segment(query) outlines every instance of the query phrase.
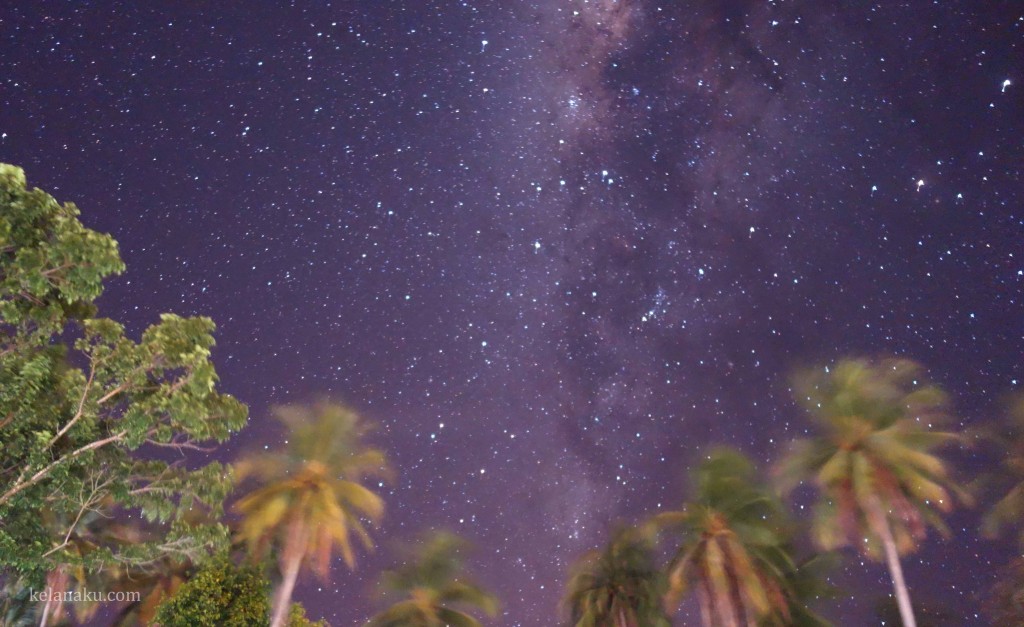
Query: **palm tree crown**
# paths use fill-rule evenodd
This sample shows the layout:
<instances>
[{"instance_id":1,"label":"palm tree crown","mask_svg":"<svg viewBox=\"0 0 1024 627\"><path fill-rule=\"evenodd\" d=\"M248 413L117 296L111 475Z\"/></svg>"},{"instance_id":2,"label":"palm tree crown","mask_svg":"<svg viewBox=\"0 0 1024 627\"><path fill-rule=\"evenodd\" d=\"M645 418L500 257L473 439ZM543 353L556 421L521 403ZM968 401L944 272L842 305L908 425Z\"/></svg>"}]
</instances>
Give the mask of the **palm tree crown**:
<instances>
[{"instance_id":1,"label":"palm tree crown","mask_svg":"<svg viewBox=\"0 0 1024 627\"><path fill-rule=\"evenodd\" d=\"M421 545L403 565L384 574L381 585L386 594L398 594L403 598L370 620L366 627L478 627L482 624L468 612L457 608L476 608L493 617L497 614L498 604L494 597L475 584L461 576L462 564L458 554L465 549L466 543L456 536L446 532L435 532L425 537Z\"/></svg>"},{"instance_id":2,"label":"palm tree crown","mask_svg":"<svg viewBox=\"0 0 1024 627\"><path fill-rule=\"evenodd\" d=\"M907 359L890 359L875 363L865 360L842 360L834 370L807 374L799 379L798 388L820 432L819 436L797 441L776 470L782 490L788 491L804 480L811 480L822 492L816 511L814 528L816 541L826 550L852 544L870 558L881 560L883 525L889 526L901 553L911 551L925 535L929 524L945 535L949 530L935 510L949 512L953 505L951 491L965 501L967 496L950 480L948 466L933 450L958 439L957 434L935 430L946 418L946 397L938 387L920 384L921 367Z\"/></svg>"},{"instance_id":3,"label":"palm tree crown","mask_svg":"<svg viewBox=\"0 0 1024 627\"><path fill-rule=\"evenodd\" d=\"M276 542L283 580L275 596L272 625L281 625L287 614L291 592L301 564L308 563L319 576L326 578L335 548L339 550L347 566L354 568L355 558L351 536L356 535L367 549L372 549L373 543L363 521L377 522L384 512L381 497L361 484L367 477L388 475L386 458L380 450L365 446L364 439L370 428L352 410L323 400L312 407L288 406L275 408L275 414L289 430L287 445L282 452L261 453L247 457L235 467L240 479L256 476L262 484L238 501L234 509L242 515L238 537L246 542L253 556L261 556Z\"/></svg>"},{"instance_id":4,"label":"palm tree crown","mask_svg":"<svg viewBox=\"0 0 1024 627\"><path fill-rule=\"evenodd\" d=\"M798 378L797 389L820 433L815 437L797 441L777 469L782 490L788 491L804 480L811 480L820 491L813 524L815 541L825 550L851 545L873 560L887 560L907 626L914 623L898 557L915 549L930 524L946 536L950 532L938 512L949 512L953 505L951 491L964 501L968 496L951 481L947 465L934 450L957 439L956 434L935 430L946 416L946 397L938 387L920 383L921 367L907 359L889 359L877 362L860 359L842 361L832 370L817 371Z\"/></svg>"},{"instance_id":5,"label":"palm tree crown","mask_svg":"<svg viewBox=\"0 0 1024 627\"><path fill-rule=\"evenodd\" d=\"M1019 525L1024 516L1024 394L1012 398L1008 419L987 435L1001 448L1002 458L1002 469L1001 478L1009 483L1009 487L999 500L984 517L982 523L982 532L986 537L994 538L1000 535L1004 527L1017 526L1020 543L1024 547L1024 525Z\"/></svg>"},{"instance_id":6,"label":"palm tree crown","mask_svg":"<svg viewBox=\"0 0 1024 627\"><path fill-rule=\"evenodd\" d=\"M621 528L615 532L612 539L603 551L593 551L583 556L575 566L568 587L565 602L569 609L573 627L668 627L669 622L662 608L662 598L666 590L665 577L655 564L653 530L649 528Z\"/></svg>"},{"instance_id":7,"label":"palm tree crown","mask_svg":"<svg viewBox=\"0 0 1024 627\"><path fill-rule=\"evenodd\" d=\"M782 506L768 491L757 483L755 466L737 450L717 449L695 471L692 481L692 497L682 510L656 515L651 521L656 528L676 530L680 536L680 543L668 568L669 586L668 605L674 608L689 589L696 588L704 624L717 626L756 625L760 621L768 623L789 622L791 618L791 598L789 582L796 570L788 552Z\"/></svg>"}]
</instances>

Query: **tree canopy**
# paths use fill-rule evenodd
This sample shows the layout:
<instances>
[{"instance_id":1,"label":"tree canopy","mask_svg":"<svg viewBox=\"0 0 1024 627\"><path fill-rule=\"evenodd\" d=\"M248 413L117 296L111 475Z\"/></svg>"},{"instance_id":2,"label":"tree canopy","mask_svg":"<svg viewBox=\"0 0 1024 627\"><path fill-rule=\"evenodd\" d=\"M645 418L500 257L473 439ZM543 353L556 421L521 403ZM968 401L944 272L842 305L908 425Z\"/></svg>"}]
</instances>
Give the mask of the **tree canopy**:
<instances>
[{"instance_id":1,"label":"tree canopy","mask_svg":"<svg viewBox=\"0 0 1024 627\"><path fill-rule=\"evenodd\" d=\"M467 543L453 533L438 531L423 535L418 546L408 551L400 566L384 573L381 583L382 595L385 599L394 599L392 605L369 621L366 627L431 627L445 625L464 627L480 627L481 623L472 614L480 612L492 617L496 616L498 609L497 599L463 574L463 564L460 554L467 549Z\"/></svg>"},{"instance_id":2,"label":"tree canopy","mask_svg":"<svg viewBox=\"0 0 1024 627\"><path fill-rule=\"evenodd\" d=\"M915 550L931 525L947 538L951 533L940 514L952 511L955 497L968 502L970 497L952 481L949 467L937 449L960 439L957 433L938 430L948 416L948 403L944 391L923 381L923 368L909 359L893 358L881 360L846 359L834 367L805 372L797 381L798 392L818 430L815 436L795 442L776 470L784 492L804 480L812 481L820 491L812 523L813 538L822 549L853 546L870 559L885 560L890 571L905 626L914 627L914 613L898 556Z\"/></svg>"},{"instance_id":3,"label":"tree canopy","mask_svg":"<svg viewBox=\"0 0 1024 627\"><path fill-rule=\"evenodd\" d=\"M570 625L578 627L667 627L671 624L663 608L663 599L667 592L666 576L658 566L654 552L656 535L653 526L638 527L622 527L616 530L605 548L588 552L574 565L563 601L570 613Z\"/></svg>"},{"instance_id":4,"label":"tree canopy","mask_svg":"<svg viewBox=\"0 0 1024 627\"><path fill-rule=\"evenodd\" d=\"M268 624L269 602L269 583L262 569L254 565L235 566L227 556L221 556L214 560L208 561L200 570L178 589L175 595L163 603L159 608L154 621L163 627L247 627Z\"/></svg>"},{"instance_id":5,"label":"tree canopy","mask_svg":"<svg viewBox=\"0 0 1024 627\"><path fill-rule=\"evenodd\" d=\"M231 479L218 463L194 469L164 461L152 452L165 447L180 450L200 448L223 441L245 424L248 410L237 399L217 391L218 378L211 360L214 326L209 318L165 314L135 341L120 323L98 316L95 302L107 278L125 271L114 239L82 226L77 208L38 189L29 189L22 169L0 163L0 447L5 452L0 462L0 568L37 585L57 567L82 567L91 572L114 564L144 569L171 554L194 560L226 540L226 528L222 524L189 525L184 516L197 506L218 515ZM163 530L158 536L127 545L108 537L76 541L87 513L133 510Z\"/></svg>"},{"instance_id":6,"label":"tree canopy","mask_svg":"<svg viewBox=\"0 0 1024 627\"><path fill-rule=\"evenodd\" d=\"M368 551L374 546L363 519L378 523L384 512L383 499L362 484L367 477L390 475L384 452L366 445L365 438L372 428L358 414L339 404L322 401L312 406L283 406L275 408L275 414L289 430L288 445L283 452L261 452L247 456L235 466L239 477L257 477L261 483L235 503L235 509L242 516L238 536L254 556L261 556L276 544L282 580L275 591L272 625L278 627L283 624L300 567L307 562L321 578L326 579L336 549L350 568L356 567L352 535L357 537Z\"/></svg>"}]
</instances>

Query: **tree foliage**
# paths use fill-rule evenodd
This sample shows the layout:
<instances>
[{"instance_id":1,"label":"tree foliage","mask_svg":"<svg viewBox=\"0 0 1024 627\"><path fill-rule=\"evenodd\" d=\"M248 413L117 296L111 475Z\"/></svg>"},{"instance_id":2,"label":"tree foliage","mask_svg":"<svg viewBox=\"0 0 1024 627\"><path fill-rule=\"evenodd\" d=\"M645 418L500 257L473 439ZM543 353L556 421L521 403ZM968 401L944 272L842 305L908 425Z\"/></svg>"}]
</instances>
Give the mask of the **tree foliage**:
<instances>
[{"instance_id":1,"label":"tree foliage","mask_svg":"<svg viewBox=\"0 0 1024 627\"><path fill-rule=\"evenodd\" d=\"M813 524L814 538L822 548L832 549L851 544L871 559L882 560L881 525L889 525L900 553L912 552L930 525L946 536L950 531L939 514L953 509L955 497L968 502L969 496L952 481L947 463L935 453L937 448L959 441L955 433L938 430L948 417L946 395L937 387L923 383L920 365L905 359L888 359L876 363L859 359L839 362L834 369L804 373L797 382L798 393L820 433L815 437L796 441L776 469L783 492L808 479L821 490Z\"/></svg>"},{"instance_id":2,"label":"tree foliage","mask_svg":"<svg viewBox=\"0 0 1024 627\"><path fill-rule=\"evenodd\" d=\"M288 627L329 627L327 621L322 619L315 621L310 620L306 615L306 611L303 605L295 602L290 608L287 623Z\"/></svg>"},{"instance_id":3,"label":"tree foliage","mask_svg":"<svg viewBox=\"0 0 1024 627\"><path fill-rule=\"evenodd\" d=\"M222 524L187 525L183 517L196 506L218 513L231 482L218 463L192 470L163 461L151 453L158 448L189 449L224 441L245 424L247 409L233 397L216 392L217 375L210 360L214 327L211 320L165 314L136 341L115 321L97 316L96 302L106 278L124 271L114 239L83 227L74 204L61 204L40 189L28 189L21 169L0 163L0 449L0 568L9 576L39 585L57 567L94 571L115 565L144 569L171 554L192 560L227 538ZM127 546L110 537L95 538L82 545L75 542L88 513L135 510L162 533Z\"/></svg>"},{"instance_id":4,"label":"tree foliage","mask_svg":"<svg viewBox=\"0 0 1024 627\"><path fill-rule=\"evenodd\" d=\"M757 479L757 471L751 461L737 451L723 448L712 451L693 473L690 499L680 511L662 513L651 519L656 528L676 531L680 540L668 568L669 584L668 606L675 607L686 592L696 589L705 625L792 624L798 602L797 585L800 574L791 556L788 536L789 524L782 505ZM813 614L800 607L805 623L811 622Z\"/></svg>"},{"instance_id":5,"label":"tree foliage","mask_svg":"<svg viewBox=\"0 0 1024 627\"><path fill-rule=\"evenodd\" d=\"M181 585L174 594L160 603L154 616L138 623L144 625L157 625L164 627L265 627L269 624L269 599L270 583L262 565L248 564L236 565L227 554L221 554L212 560L208 560ZM300 604L296 603L291 606L287 623L288 627L327 627L326 621L311 621L306 615L305 608Z\"/></svg>"},{"instance_id":6,"label":"tree foliage","mask_svg":"<svg viewBox=\"0 0 1024 627\"><path fill-rule=\"evenodd\" d=\"M832 372L827 369L805 373L797 382L798 392L820 432L814 437L795 442L777 469L781 489L786 492L803 480L810 480L820 489L811 529L816 543L826 550L852 545L870 559L887 561L904 625L914 627L915 619L899 556L914 551L931 525L948 538L950 531L940 515L953 509L953 497L968 501L968 495L951 480L947 463L936 453L939 447L959 440L958 434L937 430L947 417L947 397L938 387L921 383L922 368L911 360L894 358L876 362L860 359L840 361Z\"/></svg>"},{"instance_id":7,"label":"tree foliage","mask_svg":"<svg viewBox=\"0 0 1024 627\"><path fill-rule=\"evenodd\" d=\"M1024 526L1020 523L1024 515L1024 395L1016 395L1010 399L1009 408L1005 421L984 433L988 438L997 445L1001 457L1000 472L996 475L994 483L1003 491L996 502L984 515L982 521L982 532L985 537L996 538L1008 529L1017 534L1020 544L1024 547Z\"/></svg>"},{"instance_id":8,"label":"tree foliage","mask_svg":"<svg viewBox=\"0 0 1024 627\"><path fill-rule=\"evenodd\" d=\"M247 408L219 390L212 360L214 324L209 318L166 314L136 337L116 321L98 316L97 300L107 279L125 272L115 239L84 227L77 208L28 185L21 169L0 163L0 495L0 622L16 626L93 618L97 604L31 601L28 589L140 591L141 601L120 608L117 625L257 625L327 627L324 621L311 622L290 594L304 565L326 579L335 553L354 568L357 543L373 548L368 526L383 517L383 502L365 481L391 475L383 452L365 443L370 427L351 410L331 402L274 408L290 433L285 450L247 456L233 468L239 478L255 477L261 483L235 503L241 517L236 536L256 559L274 553L282 576L271 603L267 576L259 566L237 566L227 557L204 561L228 542L221 507L236 478L217 462L196 468L165 461L160 449L208 451L246 424ZM691 498L680 511L661 513L639 528L619 528L604 549L586 554L574 568L565 601L574 627L664 627L683 594L696 590L705 625L816 626L827 624L806 605L830 592L822 583L830 555L793 562L791 530L780 502L758 481L755 467L737 451L716 449L694 473ZM899 615L908 626L916 621L898 556L913 551L931 528L950 535L942 515L970 497L954 483L938 449L961 438L943 429L948 405L941 389L921 382L921 368L913 361L851 359L798 377L796 388L818 432L793 444L776 472L783 493L808 480L820 491L811 528L816 545L828 550L850 545L871 559L885 559L893 576L896 601L879 609L887 622ZM393 604L370 621L368 627L479 627L474 611L496 616L497 600L462 574L461 539L435 532L381 581ZM982 533L993 538L1010 526L1024 536L1024 399L1017 397L1008 422L987 434L1003 451L999 499L983 519ZM1024 616L1024 561L1015 560L992 592L987 609L998 624L1018 623ZM655 561L657 534L670 529L678 533L674 555L664 572ZM924 609L917 613L934 625L950 619L945 613Z\"/></svg>"},{"instance_id":9,"label":"tree foliage","mask_svg":"<svg viewBox=\"0 0 1024 627\"><path fill-rule=\"evenodd\" d=\"M574 627L668 627L670 623L663 609L662 600L667 590L666 576L656 564L654 552L655 534L653 527L646 526L639 528L626 527L617 529L604 550L588 552L574 565L564 601L570 613L570 624Z\"/></svg>"},{"instance_id":10,"label":"tree foliage","mask_svg":"<svg viewBox=\"0 0 1024 627\"><path fill-rule=\"evenodd\" d=\"M258 453L247 457L235 466L239 477L257 477L260 484L236 503L234 508L242 515L238 536L257 558L275 546L283 579L275 594L272 625L283 624L295 581L302 564L309 563L320 577L326 578L336 548L350 568L355 566L354 534L368 550L374 546L364 521L378 522L382 516L384 505L380 497L361 483L368 477L389 475L384 453L366 445L365 439L371 428L356 413L338 404L322 401L312 406L285 406L276 408L275 413L288 429L288 444L283 452Z\"/></svg>"},{"instance_id":11,"label":"tree foliage","mask_svg":"<svg viewBox=\"0 0 1024 627\"><path fill-rule=\"evenodd\" d=\"M209 560L186 582L178 588L177 592L158 607L154 622L164 627L252 627L269 624L269 582L261 568L251 565L235 566L227 556L220 556L214 560Z\"/></svg>"},{"instance_id":12,"label":"tree foliage","mask_svg":"<svg viewBox=\"0 0 1024 627\"><path fill-rule=\"evenodd\" d=\"M498 600L462 574L463 565L459 554L466 549L466 543L455 535L445 532L435 532L422 538L420 545L405 558L402 565L384 574L381 584L384 598L398 597L394 603L367 623L367 627L479 627L481 623L470 613L477 609L492 617L498 612Z\"/></svg>"}]
</instances>

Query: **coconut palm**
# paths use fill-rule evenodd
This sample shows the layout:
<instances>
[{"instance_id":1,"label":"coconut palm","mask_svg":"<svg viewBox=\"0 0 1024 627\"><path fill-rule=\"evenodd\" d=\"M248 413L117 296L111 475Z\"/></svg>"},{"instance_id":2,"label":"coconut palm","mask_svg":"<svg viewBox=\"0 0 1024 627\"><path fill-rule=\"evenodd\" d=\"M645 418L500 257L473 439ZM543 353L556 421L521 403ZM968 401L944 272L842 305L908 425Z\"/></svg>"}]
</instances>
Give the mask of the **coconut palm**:
<instances>
[{"instance_id":1,"label":"coconut palm","mask_svg":"<svg viewBox=\"0 0 1024 627\"><path fill-rule=\"evenodd\" d=\"M571 626L576 627L666 627L670 625L662 606L662 598L666 590L665 577L656 565L654 556L655 536L652 528L619 528L603 551L592 551L583 556L574 567L564 602L569 609Z\"/></svg>"},{"instance_id":2,"label":"coconut palm","mask_svg":"<svg viewBox=\"0 0 1024 627\"><path fill-rule=\"evenodd\" d=\"M814 539L824 550L853 545L868 558L879 561L884 559L890 572L904 626L916 626L909 595L898 556L913 551L926 536L927 525L948 536L949 532L939 513L951 511L954 495L966 501L967 496L950 480L947 465L935 452L938 447L958 440L957 434L936 430L945 417L946 399L940 388L920 383L921 367L907 359L889 359L876 362L858 359L841 361L833 370L825 369L798 377L797 389L819 431L817 436L795 442L776 470L783 492L789 491L802 481L812 481L820 492L813 523Z\"/></svg>"},{"instance_id":3,"label":"coconut palm","mask_svg":"<svg viewBox=\"0 0 1024 627\"><path fill-rule=\"evenodd\" d=\"M445 532L435 532L424 537L420 545L401 566L384 574L381 586L386 596L398 595L400 599L368 622L366 627L480 627L481 623L470 614L471 610L479 610L492 617L496 616L498 609L496 598L462 576L462 562L458 554L466 548L466 543L455 535Z\"/></svg>"},{"instance_id":4,"label":"coconut palm","mask_svg":"<svg viewBox=\"0 0 1024 627\"><path fill-rule=\"evenodd\" d=\"M940 602L930 600L924 603L919 598L914 600L914 613L920 627L960 627L964 624L962 615L958 615L952 608L946 606ZM898 625L900 621L899 607L891 595L887 595L876 603L875 610L874 623L882 625ZM993 625L1020 625L1020 622L997 622Z\"/></svg>"},{"instance_id":5,"label":"coconut palm","mask_svg":"<svg viewBox=\"0 0 1024 627\"><path fill-rule=\"evenodd\" d=\"M822 599L835 597L836 589L828 582L829 574L837 569L840 561L837 553L829 552L811 556L796 564L796 568L785 573L784 589L786 596L789 617L775 613L759 622L762 627L829 627L833 625L810 608L811 604Z\"/></svg>"},{"instance_id":6,"label":"coconut palm","mask_svg":"<svg viewBox=\"0 0 1024 627\"><path fill-rule=\"evenodd\" d=\"M1017 557L998 573L995 583L984 597L983 607L990 620L990 625L1024 625L1024 558Z\"/></svg>"},{"instance_id":7,"label":"coconut palm","mask_svg":"<svg viewBox=\"0 0 1024 627\"><path fill-rule=\"evenodd\" d=\"M985 536L991 538L998 537L1005 527L1016 526L1020 542L1024 546L1024 525L1019 524L1024 514L1024 395L1018 395L1011 400L1007 420L996 429L992 429L986 435L1002 450L1002 471L999 475L1000 480L1010 482L1008 488L997 503L984 515L982 523L982 531Z\"/></svg>"},{"instance_id":8,"label":"coconut palm","mask_svg":"<svg viewBox=\"0 0 1024 627\"><path fill-rule=\"evenodd\" d=\"M287 406L275 408L274 413L288 428L287 445L283 451L250 455L237 465L235 470L241 480L254 475L261 484L235 504L235 510L242 515L238 535L257 559L275 544L282 578L274 593L271 617L271 627L279 627L286 622L292 592L302 564L308 564L323 580L327 577L334 552L338 550L349 568L356 566L352 535L358 537L366 549L372 549L373 543L363 521L378 522L384 512L381 497L361 484L367 477L388 475L384 453L363 443L370 428L356 413L340 405L322 401L312 406Z\"/></svg>"},{"instance_id":9,"label":"coconut palm","mask_svg":"<svg viewBox=\"0 0 1024 627\"><path fill-rule=\"evenodd\" d=\"M781 504L763 487L756 483L756 468L744 455L732 449L717 449L697 468L692 477L692 499L680 510L656 515L651 522L656 528L677 531L680 540L668 568L669 591L666 603L671 610L676 607L684 594L693 589L697 592L704 626L753 626L759 623L788 622L791 616L786 576L797 569L789 556Z\"/></svg>"}]
</instances>

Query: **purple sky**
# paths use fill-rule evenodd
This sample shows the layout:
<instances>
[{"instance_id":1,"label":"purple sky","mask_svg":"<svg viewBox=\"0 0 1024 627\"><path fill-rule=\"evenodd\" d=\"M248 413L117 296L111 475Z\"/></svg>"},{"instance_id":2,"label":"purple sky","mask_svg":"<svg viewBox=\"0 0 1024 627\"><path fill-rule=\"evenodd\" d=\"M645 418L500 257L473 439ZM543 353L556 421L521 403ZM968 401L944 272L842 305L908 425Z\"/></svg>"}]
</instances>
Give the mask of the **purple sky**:
<instances>
[{"instance_id":1,"label":"purple sky","mask_svg":"<svg viewBox=\"0 0 1024 627\"><path fill-rule=\"evenodd\" d=\"M375 422L401 476L387 489L388 519L378 536L384 545L430 526L449 527L478 543L473 571L504 599L502 626L551 627L569 562L604 539L610 523L683 502L683 476L708 443L735 444L765 465L809 426L786 387L792 369L853 354L897 353L921 360L954 395L963 426L992 415L1000 397L1024 380L1024 188L1023 179L1024 12L1017 1L930 2L550 0L410 2L269 3L9 2L0 7L0 160L26 167L30 182L80 206L86 225L115 235L129 269L103 296L104 313L139 331L165 311L213 316L219 327L215 357L223 388L250 404L251 426L216 457L281 440L268 407L327 394L349 401ZM976 540L976 512L954 516L955 540L931 539L905 566L916 597L949 606L957 625L979 624L977 594L989 584L1011 546ZM350 574L338 560L330 585L305 578L297 597L337 627L359 623L374 607L364 599L388 557L386 547ZM869 624L876 600L889 591L885 570L850 556L835 580L859 592L829 614L840 624ZM985 460L972 454L957 458L965 476L984 468Z\"/></svg>"}]
</instances>

